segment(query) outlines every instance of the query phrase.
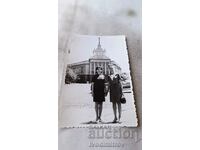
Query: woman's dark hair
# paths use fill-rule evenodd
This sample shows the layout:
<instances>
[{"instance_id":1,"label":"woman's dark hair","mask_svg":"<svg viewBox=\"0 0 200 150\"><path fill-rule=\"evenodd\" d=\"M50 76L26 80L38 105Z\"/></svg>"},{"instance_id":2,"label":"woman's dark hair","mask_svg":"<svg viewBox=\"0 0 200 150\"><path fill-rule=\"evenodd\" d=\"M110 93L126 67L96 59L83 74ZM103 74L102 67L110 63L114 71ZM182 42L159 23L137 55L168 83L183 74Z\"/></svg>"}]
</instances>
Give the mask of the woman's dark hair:
<instances>
[{"instance_id":1,"label":"woman's dark hair","mask_svg":"<svg viewBox=\"0 0 200 150\"><path fill-rule=\"evenodd\" d=\"M96 69L96 73L97 75L97 71L100 67L101 70L103 70L103 68L99 66L97 67L96 67L95 71Z\"/></svg>"}]
</instances>

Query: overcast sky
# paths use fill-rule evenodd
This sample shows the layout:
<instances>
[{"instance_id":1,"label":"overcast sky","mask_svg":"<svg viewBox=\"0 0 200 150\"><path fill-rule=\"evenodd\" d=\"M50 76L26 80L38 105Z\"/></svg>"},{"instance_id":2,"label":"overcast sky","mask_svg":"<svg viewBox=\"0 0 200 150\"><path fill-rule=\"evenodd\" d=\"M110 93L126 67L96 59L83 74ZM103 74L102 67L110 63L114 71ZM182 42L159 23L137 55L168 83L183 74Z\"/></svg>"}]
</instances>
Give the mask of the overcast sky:
<instances>
[{"instance_id":1,"label":"overcast sky","mask_svg":"<svg viewBox=\"0 0 200 150\"><path fill-rule=\"evenodd\" d=\"M91 57L93 56L93 51L96 47L97 49L98 41L98 37L100 37L101 41L101 45L103 49L106 49L106 57L107 55L110 59L115 61L121 67L123 72L129 72L129 68L127 50L126 45L125 36L89 36L77 35L73 37L70 44L70 53L67 59L67 62L70 63L75 63L81 61L87 60Z\"/></svg>"}]
</instances>

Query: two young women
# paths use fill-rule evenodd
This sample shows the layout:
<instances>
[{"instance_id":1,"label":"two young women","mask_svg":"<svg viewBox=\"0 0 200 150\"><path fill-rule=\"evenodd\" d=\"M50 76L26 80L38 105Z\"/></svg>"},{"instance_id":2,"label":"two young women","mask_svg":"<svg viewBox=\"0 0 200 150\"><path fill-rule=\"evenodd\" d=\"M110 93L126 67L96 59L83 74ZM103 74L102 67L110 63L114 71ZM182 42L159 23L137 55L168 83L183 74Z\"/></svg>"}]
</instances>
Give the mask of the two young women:
<instances>
[{"instance_id":1,"label":"two young women","mask_svg":"<svg viewBox=\"0 0 200 150\"><path fill-rule=\"evenodd\" d=\"M108 92L106 87L105 84L106 82L105 77L103 74L103 69L100 67L96 67L96 73L94 77L92 79L92 92L93 100L95 103L96 120L97 122L101 122L101 116L103 107L103 103L105 100L105 96L106 96ZM120 100L122 96L122 88L119 74L115 74L115 72L113 68L110 68L110 74L108 78L108 89L110 92L110 102L112 102L114 117L113 123L116 123L120 121L121 117L121 104ZM118 118L117 115L117 109L118 111Z\"/></svg>"}]
</instances>

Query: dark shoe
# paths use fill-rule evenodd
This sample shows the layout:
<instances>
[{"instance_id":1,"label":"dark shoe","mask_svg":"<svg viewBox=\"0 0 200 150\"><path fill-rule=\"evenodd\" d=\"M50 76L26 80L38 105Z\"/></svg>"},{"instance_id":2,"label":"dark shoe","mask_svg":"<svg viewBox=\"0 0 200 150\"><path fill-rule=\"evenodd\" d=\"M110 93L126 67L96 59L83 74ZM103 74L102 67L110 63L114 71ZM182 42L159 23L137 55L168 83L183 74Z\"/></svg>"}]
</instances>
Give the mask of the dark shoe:
<instances>
[{"instance_id":1,"label":"dark shoe","mask_svg":"<svg viewBox=\"0 0 200 150\"><path fill-rule=\"evenodd\" d=\"M112 123L117 123L117 118L115 118Z\"/></svg>"},{"instance_id":2,"label":"dark shoe","mask_svg":"<svg viewBox=\"0 0 200 150\"><path fill-rule=\"evenodd\" d=\"M98 122L99 118L96 118L96 122Z\"/></svg>"},{"instance_id":3,"label":"dark shoe","mask_svg":"<svg viewBox=\"0 0 200 150\"><path fill-rule=\"evenodd\" d=\"M97 123L102 123L102 122L101 118L99 118Z\"/></svg>"},{"instance_id":4,"label":"dark shoe","mask_svg":"<svg viewBox=\"0 0 200 150\"><path fill-rule=\"evenodd\" d=\"M121 117L119 117L118 122L120 122Z\"/></svg>"}]
</instances>

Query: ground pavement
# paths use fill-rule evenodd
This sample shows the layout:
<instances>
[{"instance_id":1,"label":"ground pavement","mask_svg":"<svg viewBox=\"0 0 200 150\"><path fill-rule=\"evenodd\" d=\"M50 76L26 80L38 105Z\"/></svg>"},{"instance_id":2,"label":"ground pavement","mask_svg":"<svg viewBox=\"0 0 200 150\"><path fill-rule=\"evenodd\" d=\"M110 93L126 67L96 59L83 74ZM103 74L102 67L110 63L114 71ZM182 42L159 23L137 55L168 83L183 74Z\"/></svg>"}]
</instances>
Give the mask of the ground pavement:
<instances>
[{"instance_id":1,"label":"ground pavement","mask_svg":"<svg viewBox=\"0 0 200 150\"><path fill-rule=\"evenodd\" d=\"M102 118L102 123L97 124L94 122L96 117L95 113L94 104L90 89L90 84L67 84L63 86L63 87L60 104L59 105L59 109L60 113L59 118L59 126L61 127L86 126L92 125L103 126L101 125L107 126L111 126L109 125L116 126L136 126L137 124L134 102L132 93L124 93L124 95L127 101L126 104L122 104L122 112L121 123L114 124L110 123L113 121L114 117L112 107L112 103L111 103L109 98L109 94L108 94L104 103L103 104Z\"/></svg>"}]
</instances>

